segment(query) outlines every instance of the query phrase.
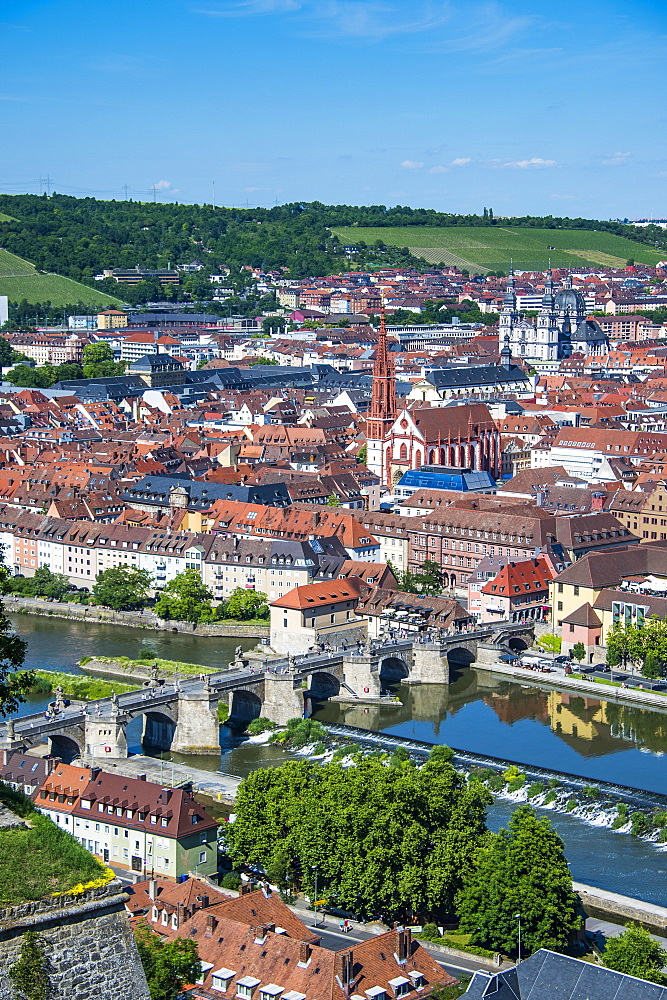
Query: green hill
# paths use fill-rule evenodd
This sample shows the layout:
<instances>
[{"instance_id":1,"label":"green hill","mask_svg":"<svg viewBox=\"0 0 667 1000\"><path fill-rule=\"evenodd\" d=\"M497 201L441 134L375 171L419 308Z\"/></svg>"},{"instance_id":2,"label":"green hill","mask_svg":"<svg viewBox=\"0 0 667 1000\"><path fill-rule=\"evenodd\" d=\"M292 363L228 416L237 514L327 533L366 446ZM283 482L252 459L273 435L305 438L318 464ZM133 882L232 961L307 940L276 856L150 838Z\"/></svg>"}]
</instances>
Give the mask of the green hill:
<instances>
[{"instance_id":1,"label":"green hill","mask_svg":"<svg viewBox=\"0 0 667 1000\"><path fill-rule=\"evenodd\" d=\"M486 227L411 227L334 227L333 232L344 242L356 245L361 241L372 247L378 239L388 246L407 247L414 255L434 264L442 263L481 273L499 270L508 271L511 263L517 270L543 270L549 266L573 268L584 265L611 267L623 267L628 259L652 265L664 258L664 253L625 237L608 232L589 229L521 228L497 225Z\"/></svg>"},{"instance_id":2,"label":"green hill","mask_svg":"<svg viewBox=\"0 0 667 1000\"><path fill-rule=\"evenodd\" d=\"M19 302L25 299L30 303L43 303L50 301L52 305L57 307L79 303L92 308L100 306L104 308L119 305L121 300L61 275L41 273L29 262L0 248L0 295L8 295L10 302Z\"/></svg>"}]
</instances>

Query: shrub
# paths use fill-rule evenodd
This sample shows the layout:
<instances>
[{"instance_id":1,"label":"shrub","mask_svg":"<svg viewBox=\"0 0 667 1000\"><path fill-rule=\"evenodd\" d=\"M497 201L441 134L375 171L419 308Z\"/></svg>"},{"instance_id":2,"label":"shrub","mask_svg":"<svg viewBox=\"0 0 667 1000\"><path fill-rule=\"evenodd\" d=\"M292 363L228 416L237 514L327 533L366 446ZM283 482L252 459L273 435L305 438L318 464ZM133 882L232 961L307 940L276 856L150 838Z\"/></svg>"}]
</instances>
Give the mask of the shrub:
<instances>
[{"instance_id":1,"label":"shrub","mask_svg":"<svg viewBox=\"0 0 667 1000\"><path fill-rule=\"evenodd\" d=\"M658 842L662 843L667 842L667 826L663 826L658 833Z\"/></svg>"},{"instance_id":2,"label":"shrub","mask_svg":"<svg viewBox=\"0 0 667 1000\"><path fill-rule=\"evenodd\" d=\"M326 745L321 741L314 746L313 751L313 756L320 756L326 752Z\"/></svg>"},{"instance_id":3,"label":"shrub","mask_svg":"<svg viewBox=\"0 0 667 1000\"><path fill-rule=\"evenodd\" d=\"M559 788L560 786L560 782L555 778L551 778L548 783L549 788L553 789L555 788Z\"/></svg>"},{"instance_id":4,"label":"shrub","mask_svg":"<svg viewBox=\"0 0 667 1000\"><path fill-rule=\"evenodd\" d=\"M578 803L577 799L575 797L571 797L567 802L566 806L566 810L569 812L573 811L577 807Z\"/></svg>"},{"instance_id":5,"label":"shrub","mask_svg":"<svg viewBox=\"0 0 667 1000\"><path fill-rule=\"evenodd\" d=\"M440 937L439 927L434 923L431 922L424 925L421 932L421 937L427 940L438 940Z\"/></svg>"},{"instance_id":6,"label":"shrub","mask_svg":"<svg viewBox=\"0 0 667 1000\"><path fill-rule=\"evenodd\" d=\"M649 832L651 825L649 818L643 813L635 810L630 816L631 828L631 833L636 836L640 836Z\"/></svg>"},{"instance_id":7,"label":"shrub","mask_svg":"<svg viewBox=\"0 0 667 1000\"><path fill-rule=\"evenodd\" d=\"M594 799L598 797L600 793L598 786L591 786L589 785L584 787L583 793L586 797L590 799Z\"/></svg>"},{"instance_id":8,"label":"shrub","mask_svg":"<svg viewBox=\"0 0 667 1000\"><path fill-rule=\"evenodd\" d=\"M503 773L503 776L506 782L509 782L523 775L522 774L516 765L511 764Z\"/></svg>"},{"instance_id":9,"label":"shrub","mask_svg":"<svg viewBox=\"0 0 667 1000\"><path fill-rule=\"evenodd\" d=\"M277 724L265 717L260 717L250 722L246 728L246 732L252 735L258 735L267 731L271 731L278 728Z\"/></svg>"},{"instance_id":10,"label":"shrub","mask_svg":"<svg viewBox=\"0 0 667 1000\"><path fill-rule=\"evenodd\" d=\"M527 790L527 797L530 799L542 794L544 791L544 785L540 780L531 784Z\"/></svg>"},{"instance_id":11,"label":"shrub","mask_svg":"<svg viewBox=\"0 0 667 1000\"><path fill-rule=\"evenodd\" d=\"M493 791L498 792L504 789L506 782L504 778L501 774L496 774L488 780L487 784L489 788Z\"/></svg>"},{"instance_id":12,"label":"shrub","mask_svg":"<svg viewBox=\"0 0 667 1000\"><path fill-rule=\"evenodd\" d=\"M512 792L517 791L522 788L525 784L526 780L525 775L518 775L517 777L513 778L507 782L508 791Z\"/></svg>"},{"instance_id":13,"label":"shrub","mask_svg":"<svg viewBox=\"0 0 667 1000\"><path fill-rule=\"evenodd\" d=\"M663 827L667 825L667 811L661 810L662 811L657 811L653 814L652 819L653 824L657 827Z\"/></svg>"},{"instance_id":14,"label":"shrub","mask_svg":"<svg viewBox=\"0 0 667 1000\"><path fill-rule=\"evenodd\" d=\"M627 815L628 808L627 804L622 802L618 802L616 808L618 814L623 816Z\"/></svg>"},{"instance_id":15,"label":"shrub","mask_svg":"<svg viewBox=\"0 0 667 1000\"><path fill-rule=\"evenodd\" d=\"M242 882L239 872L230 872L223 876L220 883L221 887L232 890L238 890Z\"/></svg>"},{"instance_id":16,"label":"shrub","mask_svg":"<svg viewBox=\"0 0 667 1000\"><path fill-rule=\"evenodd\" d=\"M137 659L141 661L151 661L157 659L157 653L153 650L146 648L142 648L139 653Z\"/></svg>"},{"instance_id":17,"label":"shrub","mask_svg":"<svg viewBox=\"0 0 667 1000\"><path fill-rule=\"evenodd\" d=\"M628 821L627 817L624 813L623 815L617 815L612 822L611 827L612 830L616 830L621 828L626 825Z\"/></svg>"},{"instance_id":18,"label":"shrub","mask_svg":"<svg viewBox=\"0 0 667 1000\"><path fill-rule=\"evenodd\" d=\"M550 789L547 793L542 804L547 805L553 802L557 799L557 793L555 789Z\"/></svg>"}]
</instances>

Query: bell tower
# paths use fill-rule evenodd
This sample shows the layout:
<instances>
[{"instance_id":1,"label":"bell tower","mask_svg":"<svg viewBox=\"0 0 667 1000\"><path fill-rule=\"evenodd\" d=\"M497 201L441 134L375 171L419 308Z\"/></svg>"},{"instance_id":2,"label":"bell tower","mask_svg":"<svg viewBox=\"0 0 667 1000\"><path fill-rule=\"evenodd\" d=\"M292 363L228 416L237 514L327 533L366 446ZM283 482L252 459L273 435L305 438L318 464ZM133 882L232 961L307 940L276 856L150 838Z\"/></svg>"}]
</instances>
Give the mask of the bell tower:
<instances>
[{"instance_id":1,"label":"bell tower","mask_svg":"<svg viewBox=\"0 0 667 1000\"><path fill-rule=\"evenodd\" d=\"M378 476L384 485L391 487L390 462L390 444L387 439L397 414L395 372L393 361L388 346L385 313L383 304L378 335L378 343L373 371L371 403L366 420L367 454L367 467Z\"/></svg>"}]
</instances>

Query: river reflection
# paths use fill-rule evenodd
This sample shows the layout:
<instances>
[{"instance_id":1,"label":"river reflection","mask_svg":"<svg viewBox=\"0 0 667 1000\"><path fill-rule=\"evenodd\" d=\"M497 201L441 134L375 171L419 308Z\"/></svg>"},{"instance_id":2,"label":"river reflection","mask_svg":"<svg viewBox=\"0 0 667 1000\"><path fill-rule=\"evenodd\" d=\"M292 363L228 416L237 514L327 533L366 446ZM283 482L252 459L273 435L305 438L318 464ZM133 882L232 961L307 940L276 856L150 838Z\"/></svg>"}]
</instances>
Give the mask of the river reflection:
<instances>
[{"instance_id":1,"label":"river reflection","mask_svg":"<svg viewBox=\"0 0 667 1000\"><path fill-rule=\"evenodd\" d=\"M396 691L403 705L399 708L324 703L313 713L320 721L344 724L428 742L447 744L458 750L474 752L580 775L595 780L613 781L667 795L667 766L662 758L667 748L667 715L529 684L523 685L503 680L488 671L464 669L451 685L400 686Z\"/></svg>"}]
</instances>

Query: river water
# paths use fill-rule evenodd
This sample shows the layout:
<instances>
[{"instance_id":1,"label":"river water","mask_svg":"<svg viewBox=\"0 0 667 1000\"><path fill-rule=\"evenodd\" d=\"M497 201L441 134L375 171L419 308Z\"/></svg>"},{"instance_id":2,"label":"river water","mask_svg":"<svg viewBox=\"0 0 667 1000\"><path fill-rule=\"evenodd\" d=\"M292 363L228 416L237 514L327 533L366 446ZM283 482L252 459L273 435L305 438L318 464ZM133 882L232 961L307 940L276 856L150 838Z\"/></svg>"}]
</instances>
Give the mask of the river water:
<instances>
[{"instance_id":1,"label":"river water","mask_svg":"<svg viewBox=\"0 0 667 1000\"><path fill-rule=\"evenodd\" d=\"M315 707L315 718L471 751L582 776L594 781L617 782L667 796L667 715L528 684L510 682L487 671L463 670L450 686L426 685L396 689L403 707L346 706L329 702ZM169 632L155 632L13 614L14 627L29 642L25 666L79 673L76 663L84 655L135 656L145 647L163 657L223 668L233 657L235 645L254 646L254 640L223 639ZM667 906L667 880L664 872L667 855L659 846L545 808L564 841L574 880ZM285 761L287 755L272 746L252 743L223 725L221 729L221 756L187 758L174 754L173 759L198 767L243 776L258 767L271 767ZM489 810L489 826L494 829L504 825L516 804L498 798ZM127 727L130 752L140 752L141 719ZM19 715L44 709L47 698L32 698Z\"/></svg>"}]
</instances>

